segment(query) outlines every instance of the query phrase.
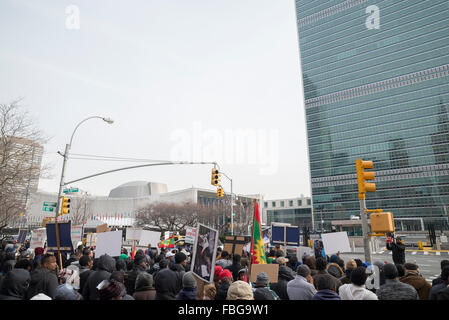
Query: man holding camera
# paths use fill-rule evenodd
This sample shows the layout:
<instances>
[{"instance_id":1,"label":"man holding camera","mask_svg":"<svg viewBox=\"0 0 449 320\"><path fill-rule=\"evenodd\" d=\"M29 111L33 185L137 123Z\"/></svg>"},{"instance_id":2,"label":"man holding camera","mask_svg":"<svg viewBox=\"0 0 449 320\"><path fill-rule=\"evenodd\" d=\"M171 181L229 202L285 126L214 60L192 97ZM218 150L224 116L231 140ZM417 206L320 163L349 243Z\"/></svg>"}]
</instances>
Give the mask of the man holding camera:
<instances>
[{"instance_id":1,"label":"man holding camera","mask_svg":"<svg viewBox=\"0 0 449 320\"><path fill-rule=\"evenodd\" d=\"M401 264L401 265L405 264L405 246L403 243L401 238L399 237L394 238L388 237L386 246L388 250L392 250L392 257L394 264Z\"/></svg>"}]
</instances>

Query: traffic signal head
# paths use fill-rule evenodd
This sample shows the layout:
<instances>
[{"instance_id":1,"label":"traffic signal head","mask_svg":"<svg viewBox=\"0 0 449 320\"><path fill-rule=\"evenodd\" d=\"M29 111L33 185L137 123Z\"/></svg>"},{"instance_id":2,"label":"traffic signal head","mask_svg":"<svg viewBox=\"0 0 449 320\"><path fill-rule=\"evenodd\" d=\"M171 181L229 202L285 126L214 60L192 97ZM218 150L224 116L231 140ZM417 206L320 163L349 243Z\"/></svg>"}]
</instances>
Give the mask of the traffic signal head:
<instances>
[{"instance_id":1,"label":"traffic signal head","mask_svg":"<svg viewBox=\"0 0 449 320\"><path fill-rule=\"evenodd\" d=\"M373 183L367 183L366 180L374 180L375 176L374 172L365 172L364 169L372 169L373 167L373 162L371 161L364 161L361 159L357 159L356 162L357 178L359 195L359 199L365 199L365 193L368 192L375 192L376 190L376 185Z\"/></svg>"},{"instance_id":2,"label":"traffic signal head","mask_svg":"<svg viewBox=\"0 0 449 320\"><path fill-rule=\"evenodd\" d=\"M62 214L69 214L70 212L70 199L63 196L62 198L61 213Z\"/></svg>"},{"instance_id":3,"label":"traffic signal head","mask_svg":"<svg viewBox=\"0 0 449 320\"><path fill-rule=\"evenodd\" d=\"M223 189L222 188L218 188L217 191L217 197L223 197L224 196Z\"/></svg>"},{"instance_id":4,"label":"traffic signal head","mask_svg":"<svg viewBox=\"0 0 449 320\"><path fill-rule=\"evenodd\" d=\"M212 185L217 186L220 184L221 178L220 180L221 175L218 170L219 169L213 168L212 170L211 183Z\"/></svg>"}]
</instances>

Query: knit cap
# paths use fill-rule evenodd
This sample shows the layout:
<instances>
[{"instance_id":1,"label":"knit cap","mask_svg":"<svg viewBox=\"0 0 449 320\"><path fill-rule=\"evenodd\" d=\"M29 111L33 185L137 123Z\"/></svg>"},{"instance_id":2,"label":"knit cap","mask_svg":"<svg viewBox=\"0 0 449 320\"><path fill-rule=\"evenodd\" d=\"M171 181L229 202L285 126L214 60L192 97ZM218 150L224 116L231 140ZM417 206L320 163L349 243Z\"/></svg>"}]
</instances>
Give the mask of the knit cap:
<instances>
[{"instance_id":1,"label":"knit cap","mask_svg":"<svg viewBox=\"0 0 449 320\"><path fill-rule=\"evenodd\" d=\"M251 286L247 283L243 281L238 280L238 281L232 283L229 288L227 293L227 297L226 300L254 300L253 292Z\"/></svg>"},{"instance_id":2,"label":"knit cap","mask_svg":"<svg viewBox=\"0 0 449 320\"><path fill-rule=\"evenodd\" d=\"M197 287L197 283L194 277L192 272L190 271L184 274L182 281L183 287Z\"/></svg>"},{"instance_id":3,"label":"knit cap","mask_svg":"<svg viewBox=\"0 0 449 320\"><path fill-rule=\"evenodd\" d=\"M268 286L269 282L269 278L267 274L264 272L262 272L258 274L256 280L256 285L259 286Z\"/></svg>"}]
</instances>

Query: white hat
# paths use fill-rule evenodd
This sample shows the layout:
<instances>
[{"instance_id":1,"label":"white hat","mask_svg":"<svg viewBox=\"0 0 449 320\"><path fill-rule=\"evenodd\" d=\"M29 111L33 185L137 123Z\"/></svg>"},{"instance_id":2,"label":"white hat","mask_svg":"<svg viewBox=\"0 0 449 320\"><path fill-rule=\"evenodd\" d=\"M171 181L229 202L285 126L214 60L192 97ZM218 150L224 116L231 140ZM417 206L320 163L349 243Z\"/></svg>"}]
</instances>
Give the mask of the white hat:
<instances>
[{"instance_id":1,"label":"white hat","mask_svg":"<svg viewBox=\"0 0 449 320\"><path fill-rule=\"evenodd\" d=\"M175 256L175 254L170 251L166 253L166 258L169 258Z\"/></svg>"},{"instance_id":2,"label":"white hat","mask_svg":"<svg viewBox=\"0 0 449 320\"><path fill-rule=\"evenodd\" d=\"M183 253L187 256L188 256L191 254L188 252L184 249L183 250L182 248L181 253Z\"/></svg>"}]
</instances>

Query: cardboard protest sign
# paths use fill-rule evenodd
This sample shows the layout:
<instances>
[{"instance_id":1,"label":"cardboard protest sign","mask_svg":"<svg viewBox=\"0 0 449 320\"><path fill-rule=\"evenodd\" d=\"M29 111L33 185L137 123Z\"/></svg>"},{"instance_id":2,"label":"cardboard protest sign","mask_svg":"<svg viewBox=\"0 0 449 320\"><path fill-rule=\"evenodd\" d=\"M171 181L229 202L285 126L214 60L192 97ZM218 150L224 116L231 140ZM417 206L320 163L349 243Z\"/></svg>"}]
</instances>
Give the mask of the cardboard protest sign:
<instances>
[{"instance_id":1,"label":"cardboard protest sign","mask_svg":"<svg viewBox=\"0 0 449 320\"><path fill-rule=\"evenodd\" d=\"M73 245L71 239L71 221L68 222L59 222L58 225L60 244L60 251L73 251ZM46 223L47 243L47 251L57 251L58 249L57 245L56 232L56 227L55 223Z\"/></svg>"},{"instance_id":2,"label":"cardboard protest sign","mask_svg":"<svg viewBox=\"0 0 449 320\"><path fill-rule=\"evenodd\" d=\"M157 247L158 242L160 242L161 232L158 232L146 230L141 230L140 234L139 245L139 246L143 246L148 247L148 246L150 243L152 247Z\"/></svg>"},{"instance_id":3,"label":"cardboard protest sign","mask_svg":"<svg viewBox=\"0 0 449 320\"><path fill-rule=\"evenodd\" d=\"M349 242L348 235L347 237L347 232L336 232L332 233L321 234L322 239L324 248L324 249L327 255L330 255L335 254L339 251L342 253L347 252L351 252L351 248Z\"/></svg>"},{"instance_id":4,"label":"cardboard protest sign","mask_svg":"<svg viewBox=\"0 0 449 320\"><path fill-rule=\"evenodd\" d=\"M86 235L86 246L89 247L95 247L96 245L97 234L95 233L90 233Z\"/></svg>"},{"instance_id":5,"label":"cardboard protest sign","mask_svg":"<svg viewBox=\"0 0 449 320\"><path fill-rule=\"evenodd\" d=\"M99 257L104 254L107 254L113 257L120 256L121 252L122 240L122 230L117 231L105 232L97 234L95 254L96 257Z\"/></svg>"},{"instance_id":6,"label":"cardboard protest sign","mask_svg":"<svg viewBox=\"0 0 449 320\"><path fill-rule=\"evenodd\" d=\"M268 276L270 284L271 283L277 283L278 281L278 275L279 265L277 264L252 264L251 267L250 281L255 283L257 278L257 275L262 272L265 272Z\"/></svg>"},{"instance_id":7,"label":"cardboard protest sign","mask_svg":"<svg viewBox=\"0 0 449 320\"><path fill-rule=\"evenodd\" d=\"M40 229L35 229L31 231L30 249L34 249L38 247L44 248L47 237L46 236L46 228L38 228Z\"/></svg>"},{"instance_id":8,"label":"cardboard protest sign","mask_svg":"<svg viewBox=\"0 0 449 320\"><path fill-rule=\"evenodd\" d=\"M141 239L141 235L142 229L138 228L126 228L126 240L129 241L129 240L134 241L138 241Z\"/></svg>"},{"instance_id":9,"label":"cardboard protest sign","mask_svg":"<svg viewBox=\"0 0 449 320\"><path fill-rule=\"evenodd\" d=\"M73 247L76 248L78 243L82 241L83 233L83 226L81 225L77 226L72 226L71 229L71 236Z\"/></svg>"},{"instance_id":10,"label":"cardboard protest sign","mask_svg":"<svg viewBox=\"0 0 449 320\"><path fill-rule=\"evenodd\" d=\"M243 248L247 245L248 241L252 241L250 237L242 236L225 236L224 245L224 246L223 250L226 251L231 254L237 254L241 255L242 253Z\"/></svg>"},{"instance_id":11,"label":"cardboard protest sign","mask_svg":"<svg viewBox=\"0 0 449 320\"><path fill-rule=\"evenodd\" d=\"M110 231L109 230L107 226L109 225L105 224L102 224L104 225L100 225L96 227L96 231L97 235L99 233Z\"/></svg>"},{"instance_id":12,"label":"cardboard protest sign","mask_svg":"<svg viewBox=\"0 0 449 320\"><path fill-rule=\"evenodd\" d=\"M184 242L187 244L194 244L195 239L196 235L196 228L192 227L186 227L186 231L185 240Z\"/></svg>"},{"instance_id":13,"label":"cardboard protest sign","mask_svg":"<svg viewBox=\"0 0 449 320\"><path fill-rule=\"evenodd\" d=\"M205 281L209 283L213 282L218 237L218 231L201 224L198 224L197 229L197 234L195 238L194 248L192 258L191 267L191 271L197 276Z\"/></svg>"}]
</instances>

